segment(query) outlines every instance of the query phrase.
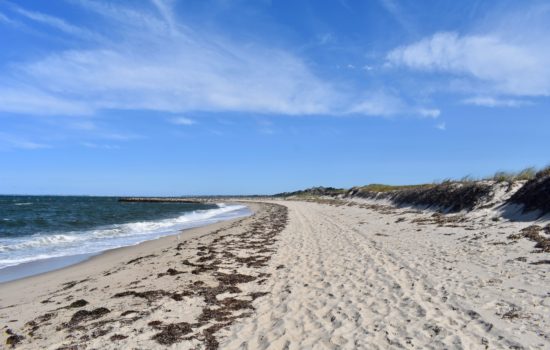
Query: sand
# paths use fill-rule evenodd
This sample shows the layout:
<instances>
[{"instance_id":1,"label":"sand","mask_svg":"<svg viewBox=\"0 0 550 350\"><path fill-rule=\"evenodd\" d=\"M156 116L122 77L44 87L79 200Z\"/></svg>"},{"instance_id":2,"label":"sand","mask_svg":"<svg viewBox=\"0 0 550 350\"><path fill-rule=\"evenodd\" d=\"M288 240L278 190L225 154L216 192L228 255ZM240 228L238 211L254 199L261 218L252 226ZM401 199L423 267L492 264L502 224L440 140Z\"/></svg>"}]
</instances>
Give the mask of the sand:
<instances>
[{"instance_id":1,"label":"sand","mask_svg":"<svg viewBox=\"0 0 550 350\"><path fill-rule=\"evenodd\" d=\"M269 275L262 273L269 261L277 235L284 227L286 219L286 208L282 206L248 204L254 212L253 216L186 231L177 236L172 236L134 246L110 251L86 262L53 272L0 285L0 324L2 328L2 345L14 344L17 349L78 349L82 348L121 349L150 349L171 347L181 349L216 348L218 330L250 315L253 310L251 303L266 292L263 284Z\"/></svg>"},{"instance_id":2,"label":"sand","mask_svg":"<svg viewBox=\"0 0 550 350\"><path fill-rule=\"evenodd\" d=\"M410 208L396 208L376 202L318 200L313 202L293 201L276 201L271 204L254 204L255 216L186 232L187 240L170 237L104 254L85 263L40 276L0 285L0 325L25 338L15 348L57 348L72 344L80 348L267 349L396 349L402 348L463 349L550 349L550 296L549 255L535 248L535 242L518 236L520 230L534 223L494 219L494 212L484 211L469 214L441 215ZM66 308L82 298L88 304L81 306Z\"/></svg>"},{"instance_id":3,"label":"sand","mask_svg":"<svg viewBox=\"0 0 550 350\"><path fill-rule=\"evenodd\" d=\"M506 238L532 223L495 222L489 215L472 217L457 215L435 216L430 212L394 208L378 204L325 201L332 204L285 202L289 209L289 224L281 235L278 250L271 262L270 295L255 301L256 316L236 324L223 334L222 348L233 349L397 349L401 348L442 349L550 349L550 285L549 264L532 265L549 258L549 253L533 253L535 243L525 239L513 240Z\"/></svg>"}]
</instances>

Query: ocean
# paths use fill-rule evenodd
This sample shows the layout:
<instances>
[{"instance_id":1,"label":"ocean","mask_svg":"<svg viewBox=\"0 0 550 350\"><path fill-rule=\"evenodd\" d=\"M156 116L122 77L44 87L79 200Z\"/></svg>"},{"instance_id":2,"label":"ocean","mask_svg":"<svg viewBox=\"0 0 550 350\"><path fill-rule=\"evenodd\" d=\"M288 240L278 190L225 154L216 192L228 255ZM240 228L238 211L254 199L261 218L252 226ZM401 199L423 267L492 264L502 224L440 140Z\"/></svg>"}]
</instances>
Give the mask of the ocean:
<instances>
[{"instance_id":1,"label":"ocean","mask_svg":"<svg viewBox=\"0 0 550 350\"><path fill-rule=\"evenodd\" d=\"M46 259L98 253L110 249L137 244L141 242L177 233L183 229L201 226L220 221L251 215L247 206L220 203L214 204L119 202L117 197L67 196L0 196L0 281L3 268Z\"/></svg>"}]
</instances>

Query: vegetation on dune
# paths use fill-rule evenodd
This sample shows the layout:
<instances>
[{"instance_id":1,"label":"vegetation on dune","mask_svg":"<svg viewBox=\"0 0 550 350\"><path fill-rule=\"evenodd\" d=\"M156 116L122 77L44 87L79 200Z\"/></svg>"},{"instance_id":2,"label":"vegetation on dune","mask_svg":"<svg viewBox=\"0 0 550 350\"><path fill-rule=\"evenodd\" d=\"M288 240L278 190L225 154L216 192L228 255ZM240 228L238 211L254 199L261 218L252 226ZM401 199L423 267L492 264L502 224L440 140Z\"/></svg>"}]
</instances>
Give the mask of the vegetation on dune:
<instances>
[{"instance_id":1,"label":"vegetation on dune","mask_svg":"<svg viewBox=\"0 0 550 350\"><path fill-rule=\"evenodd\" d=\"M273 196L277 197L300 197L323 196L337 196L345 193L348 190L339 188L329 187L324 187L314 187L303 190L300 190L292 192L288 192L280 193Z\"/></svg>"},{"instance_id":2,"label":"vegetation on dune","mask_svg":"<svg viewBox=\"0 0 550 350\"><path fill-rule=\"evenodd\" d=\"M463 210L471 210L479 204L492 196L491 185L485 183L471 182L464 183L459 182L446 181L438 184L407 186L387 186L383 185L367 186L351 189L347 194L348 197L357 197L371 199L385 199L399 205L416 205L430 207L438 207L446 210L450 212L455 212Z\"/></svg>"},{"instance_id":3,"label":"vegetation on dune","mask_svg":"<svg viewBox=\"0 0 550 350\"><path fill-rule=\"evenodd\" d=\"M535 177L538 178L540 178L550 176L550 166L548 166L544 168L537 172Z\"/></svg>"},{"instance_id":4,"label":"vegetation on dune","mask_svg":"<svg viewBox=\"0 0 550 350\"><path fill-rule=\"evenodd\" d=\"M526 181L531 180L535 178L538 170L534 167L529 167L517 172L498 171L491 177L487 178L487 180L492 180L498 182Z\"/></svg>"},{"instance_id":5,"label":"vegetation on dune","mask_svg":"<svg viewBox=\"0 0 550 350\"><path fill-rule=\"evenodd\" d=\"M547 167L535 173L535 177L528 181L510 198L510 202L513 203L523 205L523 211L525 212L539 210L542 215L550 213L550 167Z\"/></svg>"},{"instance_id":6,"label":"vegetation on dune","mask_svg":"<svg viewBox=\"0 0 550 350\"><path fill-rule=\"evenodd\" d=\"M398 191L414 189L425 189L434 187L439 185L452 183L459 184L465 184L483 181L494 181L498 183L503 182L528 181L544 175L550 175L550 166L549 166L540 170L534 167L528 167L519 171L496 171L493 175L483 178L479 178L469 175L463 177L459 179L446 179L430 184L402 185L372 184L354 187L354 189L357 189L361 191L382 192Z\"/></svg>"},{"instance_id":7,"label":"vegetation on dune","mask_svg":"<svg viewBox=\"0 0 550 350\"><path fill-rule=\"evenodd\" d=\"M353 188L360 191L381 192L397 191L402 190L415 189L422 188L426 188L434 186L430 184L408 185L397 185L375 184L369 184L369 185L357 187Z\"/></svg>"},{"instance_id":8,"label":"vegetation on dune","mask_svg":"<svg viewBox=\"0 0 550 350\"><path fill-rule=\"evenodd\" d=\"M471 176L464 177L459 180L446 179L442 181L429 184L403 185L372 184L344 189L329 187L315 187L298 191L281 193L274 196L281 197L313 198L322 196L335 197L385 199L399 205L416 205L428 207L436 207L451 212L455 212L463 210L471 210L491 200L494 195L494 183L506 183L510 185L517 181L523 181L523 185L511 198L508 202L524 205L524 211L540 210L543 214L550 213L550 166L540 170L530 167L517 172L499 171L493 175L485 178L475 178Z\"/></svg>"}]
</instances>

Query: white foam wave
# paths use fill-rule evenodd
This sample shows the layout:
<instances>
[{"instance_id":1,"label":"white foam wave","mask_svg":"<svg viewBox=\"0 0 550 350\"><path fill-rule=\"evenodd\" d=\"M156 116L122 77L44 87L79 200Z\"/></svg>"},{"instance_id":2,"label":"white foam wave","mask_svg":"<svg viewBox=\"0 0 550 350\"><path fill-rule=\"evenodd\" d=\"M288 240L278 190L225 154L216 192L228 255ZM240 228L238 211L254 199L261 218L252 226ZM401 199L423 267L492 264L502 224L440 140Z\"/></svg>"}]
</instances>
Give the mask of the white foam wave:
<instances>
[{"instance_id":1,"label":"white foam wave","mask_svg":"<svg viewBox=\"0 0 550 350\"><path fill-rule=\"evenodd\" d=\"M216 209L192 211L174 218L152 221L146 221L114 225L99 228L92 230L43 235L39 234L23 238L0 238L0 269L26 262L48 258L100 252L106 250L140 243L144 241L154 239L176 233L183 229L201 226L220 221L249 215L250 212L247 207L240 205L227 205L220 203Z\"/></svg>"},{"instance_id":2,"label":"white foam wave","mask_svg":"<svg viewBox=\"0 0 550 350\"><path fill-rule=\"evenodd\" d=\"M11 251L15 251L37 247L47 246L51 245L71 243L85 238L80 236L75 235L71 235L55 234L57 235L40 236L36 236L33 238L26 240L22 240L22 243L10 244L0 244L0 252Z\"/></svg>"}]
</instances>

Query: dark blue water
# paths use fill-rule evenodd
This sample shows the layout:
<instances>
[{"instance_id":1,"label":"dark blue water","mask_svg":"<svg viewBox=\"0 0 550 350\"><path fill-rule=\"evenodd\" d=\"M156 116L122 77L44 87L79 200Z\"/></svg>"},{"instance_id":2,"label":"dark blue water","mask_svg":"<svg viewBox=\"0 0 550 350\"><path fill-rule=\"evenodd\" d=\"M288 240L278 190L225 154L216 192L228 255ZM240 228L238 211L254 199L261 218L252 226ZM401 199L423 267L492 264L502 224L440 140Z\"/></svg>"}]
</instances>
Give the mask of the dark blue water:
<instances>
[{"instance_id":1,"label":"dark blue water","mask_svg":"<svg viewBox=\"0 0 550 350\"><path fill-rule=\"evenodd\" d=\"M248 211L245 207L238 205L171 203L130 203L120 202L114 197L46 196L0 196L0 270L5 267L48 258L94 253L113 248L130 245L175 233L182 229L199 226L226 219L247 215Z\"/></svg>"}]
</instances>

